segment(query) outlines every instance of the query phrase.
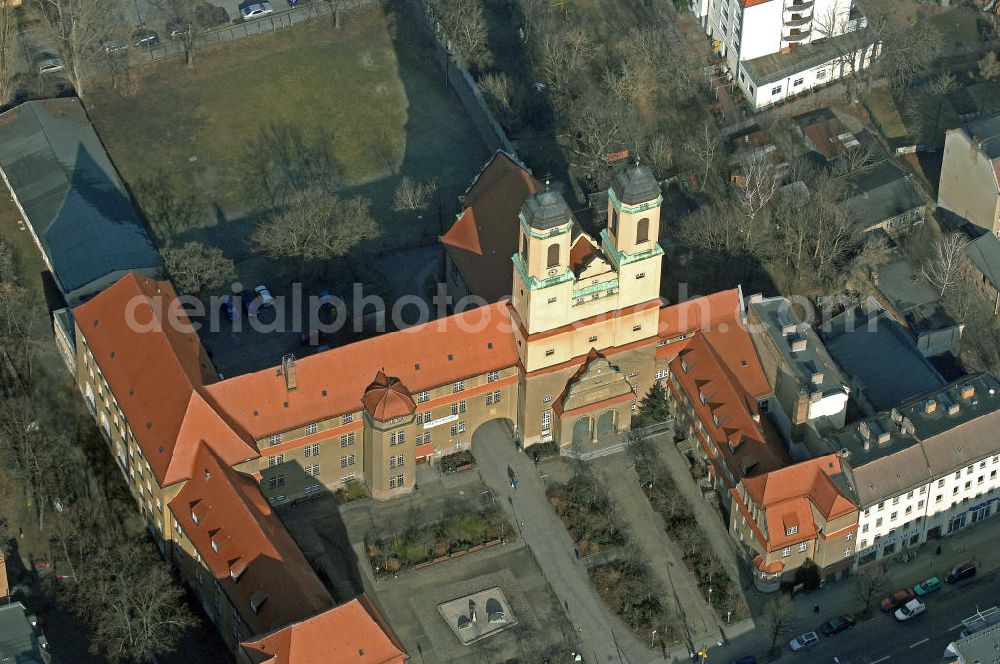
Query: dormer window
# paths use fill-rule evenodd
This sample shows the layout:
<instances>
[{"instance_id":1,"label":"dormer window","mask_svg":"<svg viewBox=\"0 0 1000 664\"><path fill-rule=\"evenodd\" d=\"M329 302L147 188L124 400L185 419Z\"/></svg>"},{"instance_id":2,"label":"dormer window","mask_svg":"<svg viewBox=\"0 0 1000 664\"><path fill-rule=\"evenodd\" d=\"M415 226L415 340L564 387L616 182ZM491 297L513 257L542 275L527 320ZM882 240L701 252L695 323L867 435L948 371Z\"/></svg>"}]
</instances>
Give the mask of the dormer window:
<instances>
[{"instance_id":1,"label":"dormer window","mask_svg":"<svg viewBox=\"0 0 1000 664\"><path fill-rule=\"evenodd\" d=\"M796 534L798 530L798 526L787 526L785 532L787 537L788 536L792 536Z\"/></svg>"},{"instance_id":2,"label":"dormer window","mask_svg":"<svg viewBox=\"0 0 1000 664\"><path fill-rule=\"evenodd\" d=\"M191 514L191 518L195 525L199 525L200 521L200 519L198 515L195 511L192 510Z\"/></svg>"},{"instance_id":3,"label":"dormer window","mask_svg":"<svg viewBox=\"0 0 1000 664\"><path fill-rule=\"evenodd\" d=\"M264 591L259 591L254 593L250 600L250 608L254 615L258 614L263 604L266 600L268 596Z\"/></svg>"},{"instance_id":4,"label":"dormer window","mask_svg":"<svg viewBox=\"0 0 1000 664\"><path fill-rule=\"evenodd\" d=\"M215 539L211 540L211 546L212 550L216 553L218 553L219 549L219 544Z\"/></svg>"}]
</instances>

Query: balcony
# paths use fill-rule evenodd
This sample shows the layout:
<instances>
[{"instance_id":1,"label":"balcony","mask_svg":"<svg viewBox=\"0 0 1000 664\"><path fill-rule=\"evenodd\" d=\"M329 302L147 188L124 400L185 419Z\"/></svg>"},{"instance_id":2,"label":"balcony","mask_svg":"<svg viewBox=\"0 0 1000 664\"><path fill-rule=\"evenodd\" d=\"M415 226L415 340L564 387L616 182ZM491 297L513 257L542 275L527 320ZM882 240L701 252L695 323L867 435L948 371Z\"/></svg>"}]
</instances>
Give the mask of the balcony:
<instances>
[{"instance_id":1,"label":"balcony","mask_svg":"<svg viewBox=\"0 0 1000 664\"><path fill-rule=\"evenodd\" d=\"M811 11L814 5L813 0L792 0L787 4L785 4L784 9L785 11L796 12L800 12Z\"/></svg>"},{"instance_id":2,"label":"balcony","mask_svg":"<svg viewBox=\"0 0 1000 664\"><path fill-rule=\"evenodd\" d=\"M787 35L783 35L782 40L786 42L793 43L799 43L809 39L811 35L811 31L805 30L806 31L793 32Z\"/></svg>"},{"instance_id":3,"label":"balcony","mask_svg":"<svg viewBox=\"0 0 1000 664\"><path fill-rule=\"evenodd\" d=\"M789 27L798 27L805 26L811 23L812 19L812 16L808 16L802 17L800 16L796 18L789 18L784 20L784 26Z\"/></svg>"}]
</instances>

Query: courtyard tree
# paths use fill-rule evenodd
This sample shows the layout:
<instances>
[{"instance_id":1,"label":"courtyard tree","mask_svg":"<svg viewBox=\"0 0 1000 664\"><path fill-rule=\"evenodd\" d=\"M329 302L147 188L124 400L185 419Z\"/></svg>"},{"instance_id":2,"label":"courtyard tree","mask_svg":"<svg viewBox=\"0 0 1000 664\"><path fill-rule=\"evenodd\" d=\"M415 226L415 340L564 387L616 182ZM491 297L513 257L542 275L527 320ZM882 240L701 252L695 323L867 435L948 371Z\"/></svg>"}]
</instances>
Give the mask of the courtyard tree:
<instances>
[{"instance_id":1,"label":"courtyard tree","mask_svg":"<svg viewBox=\"0 0 1000 664\"><path fill-rule=\"evenodd\" d=\"M493 63L493 56L488 47L488 30L484 13L482 0L431 0L431 4L447 36L450 50L457 63L462 67L482 69Z\"/></svg>"},{"instance_id":2,"label":"courtyard tree","mask_svg":"<svg viewBox=\"0 0 1000 664\"><path fill-rule=\"evenodd\" d=\"M958 233L951 233L940 238L935 242L931 258L921 269L921 275L943 296L953 289L959 281L964 260L965 251L968 241Z\"/></svg>"},{"instance_id":3,"label":"courtyard tree","mask_svg":"<svg viewBox=\"0 0 1000 664\"><path fill-rule=\"evenodd\" d=\"M667 392L661 381L655 381L647 393L640 402L638 415L636 419L636 426L642 427L666 421L671 415L670 409L667 400Z\"/></svg>"},{"instance_id":4,"label":"courtyard tree","mask_svg":"<svg viewBox=\"0 0 1000 664\"><path fill-rule=\"evenodd\" d=\"M202 25L199 21L200 12L204 11L203 6L206 0L161 0L170 17L181 30L179 40L183 48L185 64L189 69L194 67L194 57L199 38L203 31Z\"/></svg>"},{"instance_id":5,"label":"courtyard tree","mask_svg":"<svg viewBox=\"0 0 1000 664\"><path fill-rule=\"evenodd\" d=\"M296 193L285 208L260 224L251 237L251 245L257 250L273 258L286 259L297 259L303 262L327 260L345 256L363 241L378 238L381 234L381 230L371 213L371 201L361 196L342 198L322 188L312 187Z\"/></svg>"},{"instance_id":6,"label":"courtyard tree","mask_svg":"<svg viewBox=\"0 0 1000 664\"><path fill-rule=\"evenodd\" d=\"M739 208L743 217L743 250L752 255L756 239L754 233L759 214L768 206L778 190L779 181L773 164L766 154L755 153L743 161L739 170L739 180L736 188Z\"/></svg>"},{"instance_id":7,"label":"courtyard tree","mask_svg":"<svg viewBox=\"0 0 1000 664\"><path fill-rule=\"evenodd\" d=\"M85 97L86 91L84 83L88 76L89 61L100 52L102 40L114 32L118 21L116 0L31 0L50 40L65 65L66 75L80 98Z\"/></svg>"},{"instance_id":8,"label":"courtyard tree","mask_svg":"<svg viewBox=\"0 0 1000 664\"><path fill-rule=\"evenodd\" d=\"M1000 59L998 59L996 52L991 50L982 58L978 61L979 77L985 80L991 80L1000 77Z\"/></svg>"},{"instance_id":9,"label":"courtyard tree","mask_svg":"<svg viewBox=\"0 0 1000 664\"><path fill-rule=\"evenodd\" d=\"M437 190L437 182L435 177L425 182L419 182L404 174L394 194L394 204L393 209L398 212L412 212L426 209L430 204Z\"/></svg>"},{"instance_id":10,"label":"courtyard tree","mask_svg":"<svg viewBox=\"0 0 1000 664\"><path fill-rule=\"evenodd\" d=\"M580 26L571 26L544 32L538 43L538 52L536 58L540 65L543 80L553 94L564 101L570 97L577 78L589 62L593 59L595 52L594 44L586 30Z\"/></svg>"},{"instance_id":11,"label":"courtyard tree","mask_svg":"<svg viewBox=\"0 0 1000 664\"><path fill-rule=\"evenodd\" d=\"M162 250L163 260L174 283L179 291L198 296L204 289L221 287L236 279L236 271L233 261L225 256L223 250L217 247L208 247L199 242L190 241L180 246L168 246Z\"/></svg>"},{"instance_id":12,"label":"courtyard tree","mask_svg":"<svg viewBox=\"0 0 1000 664\"><path fill-rule=\"evenodd\" d=\"M778 641L790 635L793 626L792 609L792 601L785 593L780 593L767 600L760 618L760 623L770 640L770 652L776 655L779 651Z\"/></svg>"},{"instance_id":13,"label":"courtyard tree","mask_svg":"<svg viewBox=\"0 0 1000 664\"><path fill-rule=\"evenodd\" d=\"M695 135L684 144L685 151L691 154L696 164L701 171L701 177L699 183L699 192L704 190L719 147L719 140L715 129L712 123L705 122Z\"/></svg>"}]
</instances>

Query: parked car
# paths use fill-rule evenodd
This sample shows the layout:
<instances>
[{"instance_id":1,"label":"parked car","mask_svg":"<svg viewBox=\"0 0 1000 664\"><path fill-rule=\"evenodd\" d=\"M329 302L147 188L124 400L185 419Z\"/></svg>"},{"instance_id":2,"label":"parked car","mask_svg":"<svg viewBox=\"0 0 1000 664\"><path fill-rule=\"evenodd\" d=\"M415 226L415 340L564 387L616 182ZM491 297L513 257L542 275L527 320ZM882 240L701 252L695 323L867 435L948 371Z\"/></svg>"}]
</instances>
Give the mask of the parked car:
<instances>
[{"instance_id":1,"label":"parked car","mask_svg":"<svg viewBox=\"0 0 1000 664\"><path fill-rule=\"evenodd\" d=\"M65 70L65 64L63 60L55 57L47 57L38 61L38 73L41 75L45 75L60 72Z\"/></svg>"},{"instance_id":2,"label":"parked car","mask_svg":"<svg viewBox=\"0 0 1000 664\"><path fill-rule=\"evenodd\" d=\"M103 45L103 49L106 54L111 54L124 52L128 49L128 45L126 42L115 40L106 40Z\"/></svg>"},{"instance_id":3,"label":"parked car","mask_svg":"<svg viewBox=\"0 0 1000 664\"><path fill-rule=\"evenodd\" d=\"M899 621L906 621L926 611L926 605L918 599L913 599L909 601L902 607L895 611L895 618Z\"/></svg>"},{"instance_id":4,"label":"parked car","mask_svg":"<svg viewBox=\"0 0 1000 664\"><path fill-rule=\"evenodd\" d=\"M942 584L941 580L936 576L927 579L915 585L913 589L917 596L922 597L927 595L941 588Z\"/></svg>"},{"instance_id":5,"label":"parked car","mask_svg":"<svg viewBox=\"0 0 1000 664\"><path fill-rule=\"evenodd\" d=\"M275 299L265 285L259 285L254 288L255 292L260 299L260 306L273 306Z\"/></svg>"},{"instance_id":6,"label":"parked car","mask_svg":"<svg viewBox=\"0 0 1000 664\"><path fill-rule=\"evenodd\" d=\"M789 642L789 647L794 651L799 651L818 642L819 636L816 632L812 631L798 636L793 639Z\"/></svg>"},{"instance_id":7,"label":"parked car","mask_svg":"<svg viewBox=\"0 0 1000 664\"><path fill-rule=\"evenodd\" d=\"M847 615L842 615L828 621L821 626L822 633L826 636L831 636L846 630L855 625L856 621L853 616Z\"/></svg>"},{"instance_id":8,"label":"parked car","mask_svg":"<svg viewBox=\"0 0 1000 664\"><path fill-rule=\"evenodd\" d=\"M974 577L976 575L977 571L976 565L971 561L967 561L955 566L945 577L945 582L951 584Z\"/></svg>"},{"instance_id":9,"label":"parked car","mask_svg":"<svg viewBox=\"0 0 1000 664\"><path fill-rule=\"evenodd\" d=\"M222 304L222 309L228 320L234 321L240 318L242 313L242 304L236 300L233 296L227 294L223 296L221 300Z\"/></svg>"},{"instance_id":10,"label":"parked car","mask_svg":"<svg viewBox=\"0 0 1000 664\"><path fill-rule=\"evenodd\" d=\"M145 28L140 28L133 34L132 41L133 45L138 48L150 48L159 44L160 38L156 32Z\"/></svg>"},{"instance_id":11,"label":"parked car","mask_svg":"<svg viewBox=\"0 0 1000 664\"><path fill-rule=\"evenodd\" d=\"M881 609L887 613L892 612L904 605L911 600L915 598L916 595L912 589L903 589L896 592L882 600L881 605Z\"/></svg>"},{"instance_id":12,"label":"parked car","mask_svg":"<svg viewBox=\"0 0 1000 664\"><path fill-rule=\"evenodd\" d=\"M263 17L274 12L270 2L262 2L252 4L244 5L240 7L240 13L244 20L249 20Z\"/></svg>"},{"instance_id":13,"label":"parked car","mask_svg":"<svg viewBox=\"0 0 1000 664\"><path fill-rule=\"evenodd\" d=\"M186 22L178 18L174 18L166 23L166 33L171 40L178 40L183 38L188 32L188 26Z\"/></svg>"}]
</instances>

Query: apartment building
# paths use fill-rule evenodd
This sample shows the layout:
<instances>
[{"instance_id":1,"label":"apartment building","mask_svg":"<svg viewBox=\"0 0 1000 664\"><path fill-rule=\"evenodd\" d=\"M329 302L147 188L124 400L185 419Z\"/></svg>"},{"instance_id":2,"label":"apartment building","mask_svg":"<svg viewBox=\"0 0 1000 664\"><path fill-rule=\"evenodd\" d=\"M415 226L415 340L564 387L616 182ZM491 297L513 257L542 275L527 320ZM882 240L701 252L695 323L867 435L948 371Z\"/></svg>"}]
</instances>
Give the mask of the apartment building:
<instances>
[{"instance_id":1,"label":"apartment building","mask_svg":"<svg viewBox=\"0 0 1000 664\"><path fill-rule=\"evenodd\" d=\"M876 53L876 46L866 32L867 20L855 7L852 0L692 0L692 9L701 20L702 26L712 40L713 50L725 63L730 74L754 109L760 109L835 80L867 66Z\"/></svg>"},{"instance_id":2,"label":"apartment building","mask_svg":"<svg viewBox=\"0 0 1000 664\"><path fill-rule=\"evenodd\" d=\"M752 570L756 588L764 592L776 591L784 583L794 582L797 571L809 560L815 563L824 577L843 573L853 566L856 544L854 539L858 524L858 509L849 496L847 471L839 454L829 454L742 480L732 491L734 507L729 520L730 532Z\"/></svg>"},{"instance_id":3,"label":"apartment building","mask_svg":"<svg viewBox=\"0 0 1000 664\"><path fill-rule=\"evenodd\" d=\"M1000 113L954 129L949 129L946 134L938 193L938 206L979 227L1000 237Z\"/></svg>"},{"instance_id":4,"label":"apartment building","mask_svg":"<svg viewBox=\"0 0 1000 664\"><path fill-rule=\"evenodd\" d=\"M845 425L850 391L847 379L830 356L812 327L797 314L793 302L783 297L764 298L756 294L750 298L748 309L748 326L767 379L773 389L773 397L766 409L784 437L793 458L801 461L810 455L803 441L806 423L822 420L829 429L839 429Z\"/></svg>"},{"instance_id":5,"label":"apartment building","mask_svg":"<svg viewBox=\"0 0 1000 664\"><path fill-rule=\"evenodd\" d=\"M976 374L962 379L882 414L867 418L828 440L828 450L838 450L850 469L851 487L860 510L857 557L857 564L865 564L928 541L950 535L996 514L1000 500L1000 444L995 437L1000 421L1000 380L990 374Z\"/></svg>"}]
</instances>

